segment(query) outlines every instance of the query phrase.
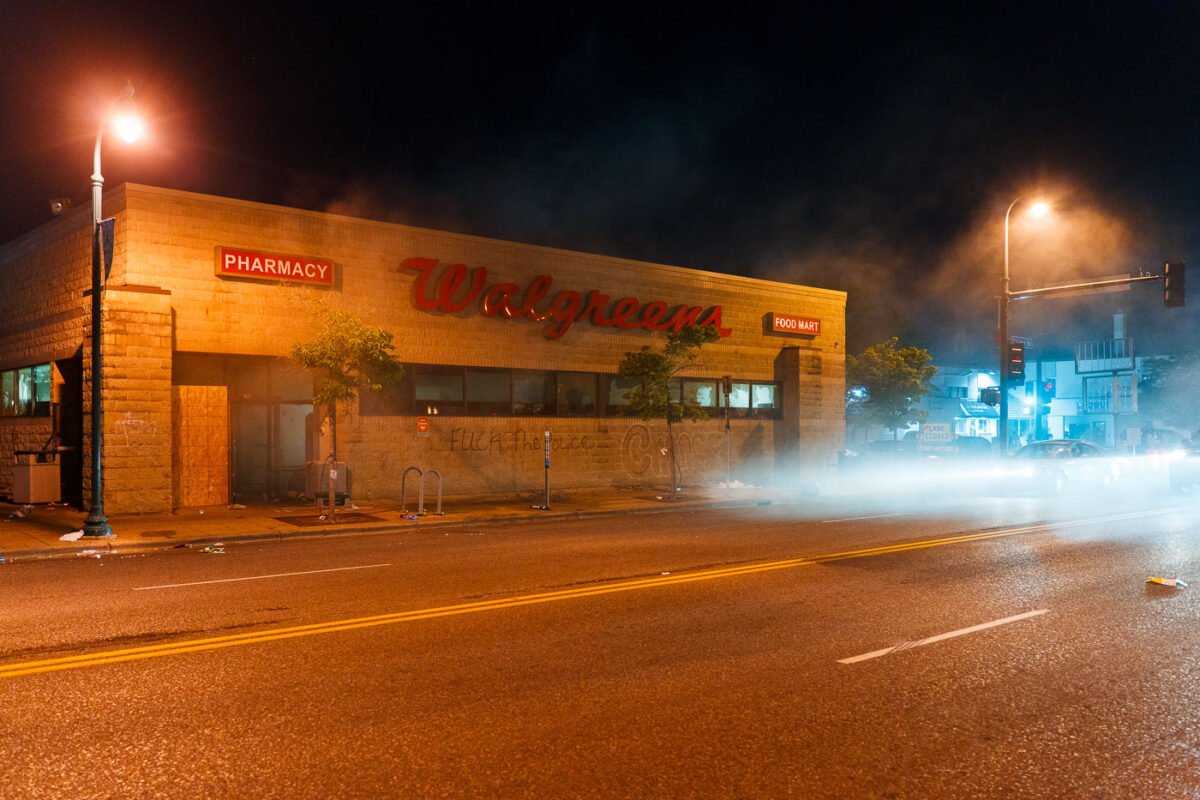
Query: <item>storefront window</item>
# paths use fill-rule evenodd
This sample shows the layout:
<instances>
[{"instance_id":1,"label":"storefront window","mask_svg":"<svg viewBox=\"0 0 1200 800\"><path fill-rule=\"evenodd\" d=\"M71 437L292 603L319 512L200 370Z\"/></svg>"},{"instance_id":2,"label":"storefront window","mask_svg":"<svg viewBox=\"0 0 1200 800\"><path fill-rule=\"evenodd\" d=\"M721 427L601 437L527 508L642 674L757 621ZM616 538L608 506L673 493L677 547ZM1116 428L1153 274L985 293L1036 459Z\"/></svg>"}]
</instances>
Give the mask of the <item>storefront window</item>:
<instances>
[{"instance_id":1,"label":"storefront window","mask_svg":"<svg viewBox=\"0 0 1200 800\"><path fill-rule=\"evenodd\" d=\"M754 384L752 388L752 407L755 409L772 409L776 408L776 384Z\"/></svg>"},{"instance_id":2,"label":"storefront window","mask_svg":"<svg viewBox=\"0 0 1200 800\"><path fill-rule=\"evenodd\" d=\"M517 415L529 415L542 416L555 414L555 378L553 372L543 371L513 371L513 413Z\"/></svg>"},{"instance_id":3,"label":"storefront window","mask_svg":"<svg viewBox=\"0 0 1200 800\"><path fill-rule=\"evenodd\" d=\"M34 394L33 375L32 368L26 368L17 371L17 393L18 413L22 415L31 415L33 408L33 398Z\"/></svg>"},{"instance_id":4,"label":"storefront window","mask_svg":"<svg viewBox=\"0 0 1200 800\"><path fill-rule=\"evenodd\" d=\"M43 364L32 367L27 367L0 372L0 416L46 416L50 414L52 373L50 364Z\"/></svg>"},{"instance_id":5,"label":"storefront window","mask_svg":"<svg viewBox=\"0 0 1200 800\"><path fill-rule=\"evenodd\" d=\"M609 416L616 416L621 414L623 409L627 409L629 405L627 393L638 386L637 381L620 377L616 375L603 376L605 391L605 408L604 413Z\"/></svg>"},{"instance_id":6,"label":"storefront window","mask_svg":"<svg viewBox=\"0 0 1200 800\"><path fill-rule=\"evenodd\" d=\"M32 367L34 386L34 407L33 412L35 416L46 416L50 415L52 373L50 364L43 364Z\"/></svg>"},{"instance_id":7,"label":"storefront window","mask_svg":"<svg viewBox=\"0 0 1200 800\"><path fill-rule=\"evenodd\" d=\"M707 409L717 409L719 399L718 382L714 380L683 380L683 395L685 403Z\"/></svg>"},{"instance_id":8,"label":"storefront window","mask_svg":"<svg viewBox=\"0 0 1200 800\"><path fill-rule=\"evenodd\" d=\"M596 398L597 376L593 373L558 372L557 377L558 414L569 416L588 416L596 414Z\"/></svg>"},{"instance_id":9,"label":"storefront window","mask_svg":"<svg viewBox=\"0 0 1200 800\"><path fill-rule=\"evenodd\" d=\"M391 384L382 386L378 392L363 392L359 394L359 414L363 416L391 416L412 415L418 410L414 408L414 399L413 376L417 367L406 364L399 380ZM426 415L426 406L419 408L419 415Z\"/></svg>"},{"instance_id":10,"label":"storefront window","mask_svg":"<svg viewBox=\"0 0 1200 800\"><path fill-rule=\"evenodd\" d=\"M417 413L434 415L439 414L463 414L464 386L463 371L459 368L420 367L415 369L413 382Z\"/></svg>"},{"instance_id":11,"label":"storefront window","mask_svg":"<svg viewBox=\"0 0 1200 800\"><path fill-rule=\"evenodd\" d=\"M747 416L750 405L751 392L749 383L743 382L732 382L731 391L729 397L729 404L731 412L731 416L738 417L743 417Z\"/></svg>"},{"instance_id":12,"label":"storefront window","mask_svg":"<svg viewBox=\"0 0 1200 800\"><path fill-rule=\"evenodd\" d=\"M507 371L467 369L466 377L467 413L471 415L508 415L511 411L511 402L510 373Z\"/></svg>"},{"instance_id":13,"label":"storefront window","mask_svg":"<svg viewBox=\"0 0 1200 800\"><path fill-rule=\"evenodd\" d=\"M399 382L379 393L363 393L359 400L359 413L365 416L456 414L499 416L593 416L599 414L618 417L629 408L629 393L640 385L637 380L593 373L539 370L510 370L409 364ZM730 415L735 418L779 418L779 383L743 381L732 383L729 397ZM720 379L674 379L669 386L669 400L705 409L711 417L723 414L724 392Z\"/></svg>"},{"instance_id":14,"label":"storefront window","mask_svg":"<svg viewBox=\"0 0 1200 800\"><path fill-rule=\"evenodd\" d=\"M5 416L17 416L16 371L11 370L0 373L0 397L2 397L2 405L0 405L0 411Z\"/></svg>"}]
</instances>

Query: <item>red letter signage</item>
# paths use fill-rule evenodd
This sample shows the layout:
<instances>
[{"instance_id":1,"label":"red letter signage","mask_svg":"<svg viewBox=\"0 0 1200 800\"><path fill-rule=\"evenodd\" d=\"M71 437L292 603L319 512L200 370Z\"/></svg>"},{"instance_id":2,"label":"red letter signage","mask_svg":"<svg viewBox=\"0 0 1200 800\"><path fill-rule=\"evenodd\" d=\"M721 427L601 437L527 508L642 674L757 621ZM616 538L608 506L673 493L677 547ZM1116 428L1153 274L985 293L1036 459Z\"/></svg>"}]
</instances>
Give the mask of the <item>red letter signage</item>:
<instances>
[{"instance_id":1,"label":"red letter signage","mask_svg":"<svg viewBox=\"0 0 1200 800\"><path fill-rule=\"evenodd\" d=\"M721 337L729 337L733 331L721 326L721 306L704 307L681 304L674 306L659 300L644 303L633 297L620 297L610 303L609 296L594 290L583 292L567 289L550 296L553 278L546 275L537 275L524 290L512 283L496 283L484 288L488 284L486 268L478 267L469 270L463 263L447 266L435 282L431 277L439 262L435 259L414 257L403 260L399 270L418 273L413 285L413 304L421 310L456 313L478 300L480 313L486 316L515 319L525 317L535 322L546 323L544 331L547 338L556 339L564 335L576 321L587 321L602 327L615 326L628 329L667 330L679 331L689 325L714 327ZM525 298L522 305L514 299L519 296Z\"/></svg>"},{"instance_id":2,"label":"red letter signage","mask_svg":"<svg viewBox=\"0 0 1200 800\"><path fill-rule=\"evenodd\" d=\"M334 282L334 263L330 260L324 259L252 252L219 247L217 251L216 275L273 281L288 281L332 286Z\"/></svg>"},{"instance_id":3,"label":"red letter signage","mask_svg":"<svg viewBox=\"0 0 1200 800\"><path fill-rule=\"evenodd\" d=\"M775 313L772 316L772 331L775 332L807 335L812 336L819 335L821 325L820 320L792 316Z\"/></svg>"}]
</instances>

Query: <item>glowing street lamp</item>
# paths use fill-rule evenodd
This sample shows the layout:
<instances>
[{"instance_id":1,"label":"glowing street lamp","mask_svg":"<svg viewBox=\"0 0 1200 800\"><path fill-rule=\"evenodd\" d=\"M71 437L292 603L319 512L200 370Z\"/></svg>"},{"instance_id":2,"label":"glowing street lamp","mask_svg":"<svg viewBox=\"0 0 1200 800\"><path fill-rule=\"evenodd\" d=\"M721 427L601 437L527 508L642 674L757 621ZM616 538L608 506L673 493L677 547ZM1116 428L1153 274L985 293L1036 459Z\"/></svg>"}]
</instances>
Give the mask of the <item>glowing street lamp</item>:
<instances>
[{"instance_id":1,"label":"glowing street lamp","mask_svg":"<svg viewBox=\"0 0 1200 800\"><path fill-rule=\"evenodd\" d=\"M103 252L101 214L103 178L101 171L101 145L106 125L111 125L116 133L127 142L134 142L142 133L142 121L137 115L133 99L134 90L131 84L127 84L123 95L115 101L108 117L102 120L97 134L94 152L94 170L91 177L93 222L92 233L91 347L91 457L92 479L90 511L83 525L84 536L110 539L114 534L103 511L102 450L103 446L102 411L102 362L101 358L102 324Z\"/></svg>"},{"instance_id":2,"label":"glowing street lamp","mask_svg":"<svg viewBox=\"0 0 1200 800\"><path fill-rule=\"evenodd\" d=\"M1011 211L1024 198L1020 196L1013 200L1006 211L1004 230L1004 255L1003 272L999 302L999 317L1000 371L999 375L1000 395L999 442L1001 454L1008 454L1008 385L1010 366L1009 323L1009 306L1012 294L1010 288L1009 234ZM1046 202L1039 200L1030 204L1027 214L1037 217L1044 217L1049 213L1050 207Z\"/></svg>"}]
</instances>

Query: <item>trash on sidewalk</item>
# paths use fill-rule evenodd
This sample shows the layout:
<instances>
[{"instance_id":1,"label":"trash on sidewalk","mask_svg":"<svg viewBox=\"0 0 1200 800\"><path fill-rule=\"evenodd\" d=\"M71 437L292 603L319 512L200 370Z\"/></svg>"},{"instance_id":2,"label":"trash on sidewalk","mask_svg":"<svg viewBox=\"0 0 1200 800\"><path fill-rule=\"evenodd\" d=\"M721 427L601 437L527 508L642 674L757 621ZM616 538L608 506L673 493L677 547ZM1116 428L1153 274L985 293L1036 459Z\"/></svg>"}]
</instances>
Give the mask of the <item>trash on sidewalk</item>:
<instances>
[{"instance_id":1,"label":"trash on sidewalk","mask_svg":"<svg viewBox=\"0 0 1200 800\"><path fill-rule=\"evenodd\" d=\"M218 543L213 545L209 545L202 548L201 552L212 554L221 554L225 553L223 545L224 544Z\"/></svg>"},{"instance_id":2,"label":"trash on sidewalk","mask_svg":"<svg viewBox=\"0 0 1200 800\"><path fill-rule=\"evenodd\" d=\"M188 549L193 546L189 543L182 543L174 545L172 549Z\"/></svg>"},{"instance_id":3,"label":"trash on sidewalk","mask_svg":"<svg viewBox=\"0 0 1200 800\"><path fill-rule=\"evenodd\" d=\"M1152 576L1147 578L1146 582L1156 584L1172 587L1176 587L1183 588L1188 586L1188 584L1185 580L1178 578L1174 578L1154 577Z\"/></svg>"},{"instance_id":4,"label":"trash on sidewalk","mask_svg":"<svg viewBox=\"0 0 1200 800\"><path fill-rule=\"evenodd\" d=\"M9 515L9 519L24 519L29 517L33 511L33 505L23 505L20 509Z\"/></svg>"},{"instance_id":5,"label":"trash on sidewalk","mask_svg":"<svg viewBox=\"0 0 1200 800\"><path fill-rule=\"evenodd\" d=\"M245 510L246 506L244 504L236 503L227 507L231 510Z\"/></svg>"},{"instance_id":6,"label":"trash on sidewalk","mask_svg":"<svg viewBox=\"0 0 1200 800\"><path fill-rule=\"evenodd\" d=\"M83 530L77 530L63 535L59 537L60 541L74 542L79 540L83 535Z\"/></svg>"}]
</instances>

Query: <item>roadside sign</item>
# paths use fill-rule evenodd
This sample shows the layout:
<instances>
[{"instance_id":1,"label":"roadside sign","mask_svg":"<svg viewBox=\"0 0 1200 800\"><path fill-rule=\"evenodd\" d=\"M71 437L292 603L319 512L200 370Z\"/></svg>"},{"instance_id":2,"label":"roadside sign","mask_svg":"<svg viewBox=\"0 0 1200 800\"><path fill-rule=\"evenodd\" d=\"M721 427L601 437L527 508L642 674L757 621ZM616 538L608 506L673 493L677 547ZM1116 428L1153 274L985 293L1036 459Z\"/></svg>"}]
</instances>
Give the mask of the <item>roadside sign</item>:
<instances>
[{"instance_id":1,"label":"roadside sign","mask_svg":"<svg viewBox=\"0 0 1200 800\"><path fill-rule=\"evenodd\" d=\"M926 451L945 451L952 450L954 446L954 435L950 423L924 423L921 428L919 440L919 450Z\"/></svg>"},{"instance_id":2,"label":"roadside sign","mask_svg":"<svg viewBox=\"0 0 1200 800\"><path fill-rule=\"evenodd\" d=\"M417 434L429 434L429 417L417 417Z\"/></svg>"}]
</instances>

